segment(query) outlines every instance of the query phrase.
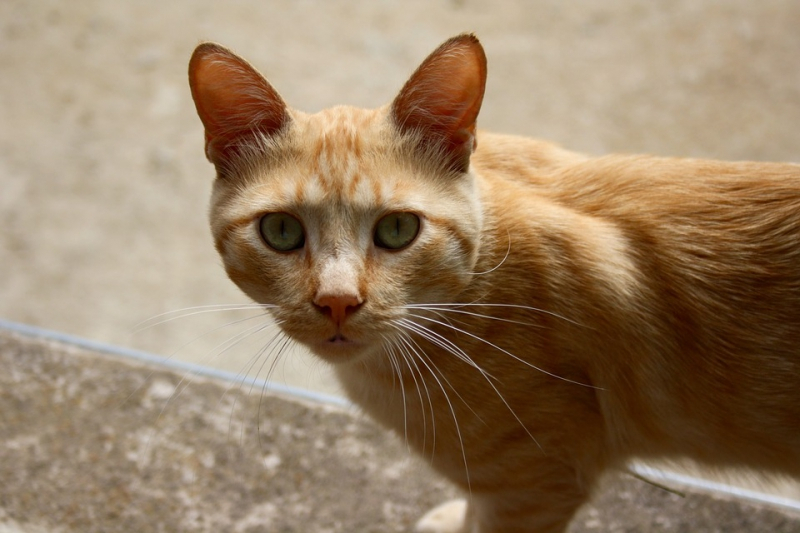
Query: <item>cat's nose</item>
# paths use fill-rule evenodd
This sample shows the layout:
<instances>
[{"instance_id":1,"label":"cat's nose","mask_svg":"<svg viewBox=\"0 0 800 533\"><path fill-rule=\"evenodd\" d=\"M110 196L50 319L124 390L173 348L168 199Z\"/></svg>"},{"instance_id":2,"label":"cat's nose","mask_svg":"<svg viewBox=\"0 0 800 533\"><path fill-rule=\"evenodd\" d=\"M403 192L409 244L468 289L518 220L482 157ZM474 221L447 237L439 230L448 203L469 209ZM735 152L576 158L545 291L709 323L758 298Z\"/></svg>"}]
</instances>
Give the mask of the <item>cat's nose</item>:
<instances>
[{"instance_id":1,"label":"cat's nose","mask_svg":"<svg viewBox=\"0 0 800 533\"><path fill-rule=\"evenodd\" d=\"M325 314L329 316L337 326L341 326L345 319L362 305L362 299L357 294L325 294L316 296L313 303Z\"/></svg>"}]
</instances>

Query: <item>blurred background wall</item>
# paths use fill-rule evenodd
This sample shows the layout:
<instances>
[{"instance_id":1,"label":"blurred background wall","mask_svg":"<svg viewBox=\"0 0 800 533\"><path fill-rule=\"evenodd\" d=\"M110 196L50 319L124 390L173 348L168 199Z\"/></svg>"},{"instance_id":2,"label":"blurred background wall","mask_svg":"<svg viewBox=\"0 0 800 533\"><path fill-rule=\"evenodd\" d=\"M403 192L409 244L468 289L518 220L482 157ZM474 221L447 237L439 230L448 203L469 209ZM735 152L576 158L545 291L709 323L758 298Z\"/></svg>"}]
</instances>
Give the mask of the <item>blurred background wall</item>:
<instances>
[{"instance_id":1,"label":"blurred background wall","mask_svg":"<svg viewBox=\"0 0 800 533\"><path fill-rule=\"evenodd\" d=\"M252 61L293 106L310 112L341 103L370 107L390 101L419 62L444 39L466 30L478 33L489 57L489 82L480 124L483 128L551 139L575 150L596 154L617 151L714 158L800 161L800 3L795 0L605 0L492 0L421 0L357 2L239 0L227 2L200 0L188 2L88 0L54 1L3 0L0 4L0 317L236 371L245 370L263 338L224 349L223 343L255 322L223 325L250 317L252 313L201 313L137 331L136 324L162 313L203 305L248 302L226 278L211 243L205 215L214 171L203 157L203 135L186 84L186 64L195 45L202 40L220 41ZM337 391L322 364L297 356L282 358L272 379L324 391Z\"/></svg>"}]
</instances>

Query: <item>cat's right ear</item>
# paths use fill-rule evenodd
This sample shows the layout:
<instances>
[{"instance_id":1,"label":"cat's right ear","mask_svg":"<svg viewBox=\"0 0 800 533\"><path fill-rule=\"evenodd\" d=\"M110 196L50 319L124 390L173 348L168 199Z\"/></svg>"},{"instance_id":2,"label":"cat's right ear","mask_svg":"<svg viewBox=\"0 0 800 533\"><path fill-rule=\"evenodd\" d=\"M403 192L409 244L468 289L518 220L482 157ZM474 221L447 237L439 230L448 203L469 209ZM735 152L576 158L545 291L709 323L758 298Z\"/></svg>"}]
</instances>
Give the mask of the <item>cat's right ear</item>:
<instances>
[{"instance_id":1,"label":"cat's right ear","mask_svg":"<svg viewBox=\"0 0 800 533\"><path fill-rule=\"evenodd\" d=\"M437 157L450 171L467 172L470 156L476 147L476 121L484 97L487 69L485 53L477 38L470 34L463 34L450 39L429 55L413 74L392 104L391 111L395 125L401 133L411 138L430 156Z\"/></svg>"},{"instance_id":2,"label":"cat's right ear","mask_svg":"<svg viewBox=\"0 0 800 533\"><path fill-rule=\"evenodd\" d=\"M199 116L205 128L206 156L220 170L229 168L236 158L241 156L242 148L258 134L269 136L279 133L290 122L287 107L277 92L250 64L227 49L215 43L203 43L196 48L189 63L189 82L193 99Z\"/></svg>"}]
</instances>

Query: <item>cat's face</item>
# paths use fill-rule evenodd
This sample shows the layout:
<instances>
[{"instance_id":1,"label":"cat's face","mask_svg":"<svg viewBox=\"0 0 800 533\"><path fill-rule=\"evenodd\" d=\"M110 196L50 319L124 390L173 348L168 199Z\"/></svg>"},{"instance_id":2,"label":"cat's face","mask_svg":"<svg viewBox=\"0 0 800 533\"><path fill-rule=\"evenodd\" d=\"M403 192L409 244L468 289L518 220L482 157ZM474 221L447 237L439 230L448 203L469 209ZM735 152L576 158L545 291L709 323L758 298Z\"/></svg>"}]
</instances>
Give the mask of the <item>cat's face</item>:
<instances>
[{"instance_id":1,"label":"cat's face","mask_svg":"<svg viewBox=\"0 0 800 533\"><path fill-rule=\"evenodd\" d=\"M278 324L291 337L331 362L346 362L366 356L414 325L406 321L426 311L408 306L452 302L471 280L480 244L481 210L474 177L467 171L474 146L475 121L482 101L486 70L484 53L473 36L462 36L447 42L424 62L391 105L374 111L339 106L310 116L289 108L267 81L242 59L215 44L200 45L193 56L189 71L193 97L206 131L206 154L219 170L212 201L211 222L216 244L231 279L255 301L269 305Z\"/></svg>"},{"instance_id":2,"label":"cat's face","mask_svg":"<svg viewBox=\"0 0 800 533\"><path fill-rule=\"evenodd\" d=\"M346 361L368 353L403 329L401 319L408 318L410 304L452 302L470 280L479 243L481 215L472 175L446 175L409 160L398 147L387 110L369 111L351 108L336 108L312 116L293 112L291 123L275 149L287 153L235 177L216 180L211 216L213 233L230 278L256 302L275 305L271 312L286 333L330 361ZM325 295L353 300L338 302L343 317L335 316L335 304L326 307Z\"/></svg>"}]
</instances>

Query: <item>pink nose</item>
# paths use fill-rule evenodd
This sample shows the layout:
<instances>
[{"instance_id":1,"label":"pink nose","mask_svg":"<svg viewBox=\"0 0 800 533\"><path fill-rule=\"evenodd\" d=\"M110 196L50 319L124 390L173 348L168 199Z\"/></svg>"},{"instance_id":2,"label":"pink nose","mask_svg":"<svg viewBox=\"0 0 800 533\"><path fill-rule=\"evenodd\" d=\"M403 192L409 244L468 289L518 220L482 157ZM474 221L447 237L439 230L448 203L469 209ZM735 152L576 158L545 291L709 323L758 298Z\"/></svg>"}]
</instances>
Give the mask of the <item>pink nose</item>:
<instances>
[{"instance_id":1,"label":"pink nose","mask_svg":"<svg viewBox=\"0 0 800 533\"><path fill-rule=\"evenodd\" d=\"M314 304L325 314L329 316L337 326L340 326L348 316L357 310L362 304L361 298L357 295L352 294L332 295L319 295L315 297Z\"/></svg>"}]
</instances>

